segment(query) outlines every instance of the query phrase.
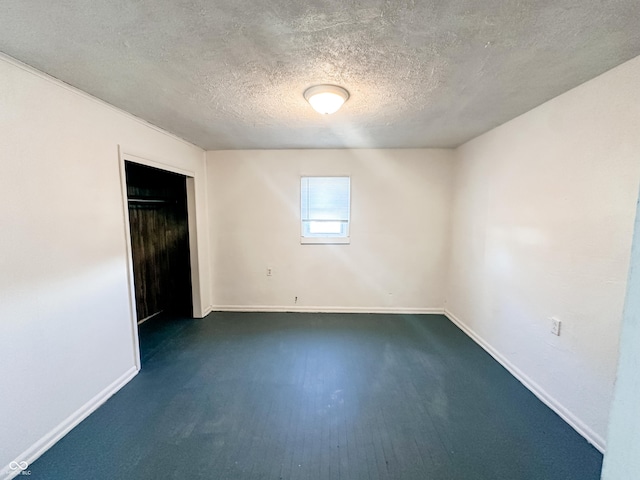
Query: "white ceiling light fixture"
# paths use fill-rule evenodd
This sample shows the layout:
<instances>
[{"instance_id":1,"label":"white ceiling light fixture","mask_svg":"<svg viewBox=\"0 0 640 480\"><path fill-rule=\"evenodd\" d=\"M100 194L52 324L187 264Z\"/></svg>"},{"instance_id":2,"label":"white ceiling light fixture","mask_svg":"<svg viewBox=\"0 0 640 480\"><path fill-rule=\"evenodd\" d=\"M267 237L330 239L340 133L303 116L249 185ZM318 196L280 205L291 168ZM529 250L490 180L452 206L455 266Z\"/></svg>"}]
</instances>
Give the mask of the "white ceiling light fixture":
<instances>
[{"instance_id":1,"label":"white ceiling light fixture","mask_svg":"<svg viewBox=\"0 0 640 480\"><path fill-rule=\"evenodd\" d=\"M332 114L339 110L349 97L349 92L345 89L339 86L323 84L310 87L304 93L304 97L316 111L322 114Z\"/></svg>"}]
</instances>

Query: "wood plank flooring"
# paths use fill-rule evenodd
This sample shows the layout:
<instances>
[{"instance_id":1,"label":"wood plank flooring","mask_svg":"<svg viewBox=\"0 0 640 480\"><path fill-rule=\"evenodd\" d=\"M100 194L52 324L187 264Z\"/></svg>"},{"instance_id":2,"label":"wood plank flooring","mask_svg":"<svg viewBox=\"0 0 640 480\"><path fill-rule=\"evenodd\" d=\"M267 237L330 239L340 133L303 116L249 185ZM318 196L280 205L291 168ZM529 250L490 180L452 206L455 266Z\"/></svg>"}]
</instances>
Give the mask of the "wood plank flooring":
<instances>
[{"instance_id":1,"label":"wood plank flooring","mask_svg":"<svg viewBox=\"0 0 640 480\"><path fill-rule=\"evenodd\" d=\"M594 480L600 478L601 455L446 318L438 315L420 315L213 313L203 320L153 319L140 327L143 368L137 377L30 467L34 479L283 479L555 480Z\"/></svg>"}]
</instances>

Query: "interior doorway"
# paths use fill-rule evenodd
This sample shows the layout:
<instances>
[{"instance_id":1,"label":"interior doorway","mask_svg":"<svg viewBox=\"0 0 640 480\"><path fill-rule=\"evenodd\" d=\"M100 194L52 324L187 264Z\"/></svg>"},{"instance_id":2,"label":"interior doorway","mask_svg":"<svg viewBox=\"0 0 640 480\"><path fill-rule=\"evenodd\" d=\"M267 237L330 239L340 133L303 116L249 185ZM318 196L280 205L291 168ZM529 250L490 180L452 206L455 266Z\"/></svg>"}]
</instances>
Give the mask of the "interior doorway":
<instances>
[{"instance_id":1,"label":"interior doorway","mask_svg":"<svg viewBox=\"0 0 640 480\"><path fill-rule=\"evenodd\" d=\"M125 161L126 186L136 311L138 325L162 313L188 317L193 317L188 204L187 199L187 176L128 161Z\"/></svg>"}]
</instances>

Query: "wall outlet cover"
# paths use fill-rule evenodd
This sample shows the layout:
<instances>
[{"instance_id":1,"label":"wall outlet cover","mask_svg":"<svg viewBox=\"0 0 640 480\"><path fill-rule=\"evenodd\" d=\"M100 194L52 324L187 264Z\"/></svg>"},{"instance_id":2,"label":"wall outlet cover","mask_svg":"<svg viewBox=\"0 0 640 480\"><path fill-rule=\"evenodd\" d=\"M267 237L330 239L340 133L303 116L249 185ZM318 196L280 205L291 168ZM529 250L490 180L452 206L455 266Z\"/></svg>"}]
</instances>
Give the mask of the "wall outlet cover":
<instances>
[{"instance_id":1,"label":"wall outlet cover","mask_svg":"<svg viewBox=\"0 0 640 480\"><path fill-rule=\"evenodd\" d=\"M560 334L561 328L561 321L557 319L553 318L552 319L552 326L551 333L557 336L561 335Z\"/></svg>"}]
</instances>

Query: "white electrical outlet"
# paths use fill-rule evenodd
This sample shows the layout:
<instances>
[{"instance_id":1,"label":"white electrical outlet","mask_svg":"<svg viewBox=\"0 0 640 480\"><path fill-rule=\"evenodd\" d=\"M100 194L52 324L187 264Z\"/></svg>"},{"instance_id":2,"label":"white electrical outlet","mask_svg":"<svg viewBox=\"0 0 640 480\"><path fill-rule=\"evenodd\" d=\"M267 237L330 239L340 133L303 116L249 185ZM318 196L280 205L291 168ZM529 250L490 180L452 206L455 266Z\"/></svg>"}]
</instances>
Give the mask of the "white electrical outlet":
<instances>
[{"instance_id":1,"label":"white electrical outlet","mask_svg":"<svg viewBox=\"0 0 640 480\"><path fill-rule=\"evenodd\" d=\"M555 318L552 318L552 324L551 333L557 336L560 336L561 326L561 321Z\"/></svg>"},{"instance_id":2,"label":"white electrical outlet","mask_svg":"<svg viewBox=\"0 0 640 480\"><path fill-rule=\"evenodd\" d=\"M273 269L271 267L267 267L266 270L266 275L268 276L272 276L273 272Z\"/></svg>"}]
</instances>

